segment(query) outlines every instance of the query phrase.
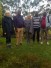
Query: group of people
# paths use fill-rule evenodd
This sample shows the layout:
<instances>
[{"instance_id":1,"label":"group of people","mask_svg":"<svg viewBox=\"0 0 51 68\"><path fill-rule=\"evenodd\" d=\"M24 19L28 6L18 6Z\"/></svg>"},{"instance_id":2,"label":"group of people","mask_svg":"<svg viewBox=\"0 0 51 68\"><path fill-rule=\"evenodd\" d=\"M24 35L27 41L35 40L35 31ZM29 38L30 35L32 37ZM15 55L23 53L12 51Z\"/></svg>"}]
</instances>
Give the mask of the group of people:
<instances>
[{"instance_id":1,"label":"group of people","mask_svg":"<svg viewBox=\"0 0 51 68\"><path fill-rule=\"evenodd\" d=\"M3 28L4 33L6 36L5 36L6 37L6 45L7 45L7 47L11 47L11 32L12 32L12 26L15 26L13 27L15 32L15 35L16 35L16 46L22 45L22 42L23 42L24 32L25 31L26 39L27 40L27 43L30 43L31 40L31 38L33 42L35 42L35 40L37 38L37 41L38 43L43 44L44 41L44 37L45 37L45 38L47 45L49 45L49 42L48 42L48 30L50 26L49 15L45 12L42 14L42 17L39 16L38 12L35 13L32 17L31 15L28 15L25 17L25 19L23 18L23 16L21 15L21 11L19 9L15 16L13 17L13 19L11 17L10 11L7 11L5 12L5 16L3 17L3 19L2 19L2 28ZM41 41L40 41L40 38L41 38ZM32 37L29 36L31 35ZM44 36L44 35L46 35Z\"/></svg>"}]
</instances>

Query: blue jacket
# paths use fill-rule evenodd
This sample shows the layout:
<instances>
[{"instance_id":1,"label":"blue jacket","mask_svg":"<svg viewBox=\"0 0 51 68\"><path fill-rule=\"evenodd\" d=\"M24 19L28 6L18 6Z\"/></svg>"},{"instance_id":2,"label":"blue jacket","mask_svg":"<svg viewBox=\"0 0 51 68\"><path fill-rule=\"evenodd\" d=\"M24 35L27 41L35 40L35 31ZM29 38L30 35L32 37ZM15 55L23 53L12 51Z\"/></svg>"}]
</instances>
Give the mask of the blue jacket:
<instances>
[{"instance_id":1,"label":"blue jacket","mask_svg":"<svg viewBox=\"0 0 51 68\"><path fill-rule=\"evenodd\" d=\"M24 26L24 20L22 16L20 15L15 16L13 19L15 29L16 28L23 28Z\"/></svg>"}]
</instances>

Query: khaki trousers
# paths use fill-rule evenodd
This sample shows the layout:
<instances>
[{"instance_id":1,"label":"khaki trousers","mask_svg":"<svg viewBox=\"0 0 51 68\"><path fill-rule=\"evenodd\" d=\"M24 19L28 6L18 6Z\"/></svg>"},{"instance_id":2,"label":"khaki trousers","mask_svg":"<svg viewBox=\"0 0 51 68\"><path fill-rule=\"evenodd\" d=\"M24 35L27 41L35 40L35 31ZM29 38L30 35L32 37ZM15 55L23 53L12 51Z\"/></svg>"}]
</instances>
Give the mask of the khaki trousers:
<instances>
[{"instance_id":1,"label":"khaki trousers","mask_svg":"<svg viewBox=\"0 0 51 68\"><path fill-rule=\"evenodd\" d=\"M16 45L19 45L21 43L22 45L23 33L23 28L17 28L16 31Z\"/></svg>"}]
</instances>

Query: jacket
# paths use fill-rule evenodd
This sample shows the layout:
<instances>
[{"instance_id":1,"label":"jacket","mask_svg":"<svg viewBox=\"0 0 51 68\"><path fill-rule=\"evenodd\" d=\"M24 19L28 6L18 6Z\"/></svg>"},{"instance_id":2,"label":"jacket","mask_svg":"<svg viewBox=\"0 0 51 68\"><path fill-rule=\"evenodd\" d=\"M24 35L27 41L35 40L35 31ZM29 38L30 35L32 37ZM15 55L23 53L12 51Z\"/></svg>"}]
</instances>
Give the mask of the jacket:
<instances>
[{"instance_id":1,"label":"jacket","mask_svg":"<svg viewBox=\"0 0 51 68\"><path fill-rule=\"evenodd\" d=\"M13 19L15 29L16 28L20 28L24 27L24 20L22 16L20 15L16 15Z\"/></svg>"},{"instance_id":2,"label":"jacket","mask_svg":"<svg viewBox=\"0 0 51 68\"><path fill-rule=\"evenodd\" d=\"M8 32L12 31L12 21L11 17L4 16L4 18L2 20L2 25L3 31L7 33Z\"/></svg>"}]
</instances>

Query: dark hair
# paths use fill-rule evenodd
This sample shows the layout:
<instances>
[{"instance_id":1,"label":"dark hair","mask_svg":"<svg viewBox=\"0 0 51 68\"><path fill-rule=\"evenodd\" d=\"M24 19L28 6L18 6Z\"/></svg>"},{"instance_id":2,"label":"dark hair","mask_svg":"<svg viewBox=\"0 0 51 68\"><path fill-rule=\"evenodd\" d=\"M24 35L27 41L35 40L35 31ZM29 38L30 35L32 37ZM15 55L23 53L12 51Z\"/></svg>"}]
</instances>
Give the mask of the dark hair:
<instances>
[{"instance_id":1,"label":"dark hair","mask_svg":"<svg viewBox=\"0 0 51 68\"><path fill-rule=\"evenodd\" d=\"M46 12L45 13L44 11L43 16L46 16Z\"/></svg>"},{"instance_id":2,"label":"dark hair","mask_svg":"<svg viewBox=\"0 0 51 68\"><path fill-rule=\"evenodd\" d=\"M35 16L38 16L38 12L35 12Z\"/></svg>"},{"instance_id":3,"label":"dark hair","mask_svg":"<svg viewBox=\"0 0 51 68\"><path fill-rule=\"evenodd\" d=\"M21 15L19 14L21 14L21 9L20 11L19 9L17 14Z\"/></svg>"}]
</instances>

